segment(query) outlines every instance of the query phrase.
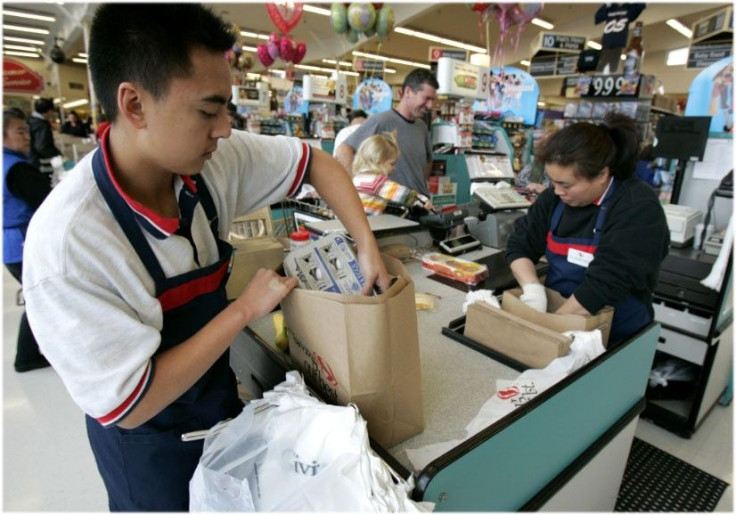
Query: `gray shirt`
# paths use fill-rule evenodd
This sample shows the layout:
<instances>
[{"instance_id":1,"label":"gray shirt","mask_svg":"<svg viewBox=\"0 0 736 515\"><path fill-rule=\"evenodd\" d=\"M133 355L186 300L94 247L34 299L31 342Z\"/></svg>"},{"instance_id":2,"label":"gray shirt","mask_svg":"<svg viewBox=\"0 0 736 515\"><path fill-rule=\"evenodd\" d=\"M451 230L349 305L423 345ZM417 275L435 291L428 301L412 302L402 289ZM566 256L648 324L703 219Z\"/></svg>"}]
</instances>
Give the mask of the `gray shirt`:
<instances>
[{"instance_id":1,"label":"gray shirt","mask_svg":"<svg viewBox=\"0 0 736 515\"><path fill-rule=\"evenodd\" d=\"M356 151L365 139L375 134L396 130L400 151L400 156L396 164L395 170L391 176L391 180L421 193L426 196L430 197L425 172L431 159L431 146L428 129L424 121L420 119L412 121L406 119L395 110L391 110L369 116L344 142Z\"/></svg>"}]
</instances>

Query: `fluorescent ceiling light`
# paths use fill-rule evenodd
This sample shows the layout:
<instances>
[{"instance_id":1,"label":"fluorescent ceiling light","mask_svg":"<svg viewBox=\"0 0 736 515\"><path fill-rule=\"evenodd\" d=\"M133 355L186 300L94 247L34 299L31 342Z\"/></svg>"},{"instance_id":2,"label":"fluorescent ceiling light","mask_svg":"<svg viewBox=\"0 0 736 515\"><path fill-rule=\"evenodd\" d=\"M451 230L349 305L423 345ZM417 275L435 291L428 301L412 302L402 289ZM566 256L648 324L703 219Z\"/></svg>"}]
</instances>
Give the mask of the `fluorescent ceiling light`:
<instances>
[{"instance_id":1,"label":"fluorescent ceiling light","mask_svg":"<svg viewBox=\"0 0 736 515\"><path fill-rule=\"evenodd\" d=\"M321 15L326 16L330 16L331 14L331 10L310 5L304 3L303 7L303 11Z\"/></svg>"},{"instance_id":2,"label":"fluorescent ceiling light","mask_svg":"<svg viewBox=\"0 0 736 515\"><path fill-rule=\"evenodd\" d=\"M621 54L620 59L620 60L624 61L626 60L626 56L625 54Z\"/></svg>"},{"instance_id":3,"label":"fluorescent ceiling light","mask_svg":"<svg viewBox=\"0 0 736 515\"><path fill-rule=\"evenodd\" d=\"M554 25L551 23L539 18L534 17L531 21L532 24L536 25L545 29L550 30L554 29Z\"/></svg>"},{"instance_id":4,"label":"fluorescent ceiling light","mask_svg":"<svg viewBox=\"0 0 736 515\"><path fill-rule=\"evenodd\" d=\"M5 49L12 50L16 50L30 52L37 52L41 50L36 47L24 46L20 45L16 45L4 44L3 47Z\"/></svg>"},{"instance_id":5,"label":"fluorescent ceiling light","mask_svg":"<svg viewBox=\"0 0 736 515\"><path fill-rule=\"evenodd\" d=\"M684 47L682 48L676 49L668 52L667 55L666 66L673 66L686 65L689 53L689 47Z\"/></svg>"},{"instance_id":6,"label":"fluorescent ceiling light","mask_svg":"<svg viewBox=\"0 0 736 515\"><path fill-rule=\"evenodd\" d=\"M530 66L530 64L531 64L529 60L521 60L520 63L521 64L525 66Z\"/></svg>"},{"instance_id":7,"label":"fluorescent ceiling light","mask_svg":"<svg viewBox=\"0 0 736 515\"><path fill-rule=\"evenodd\" d=\"M338 64L341 66L351 67L353 63L346 61L337 61L333 59L328 59L324 58L323 57L322 62L333 65Z\"/></svg>"},{"instance_id":8,"label":"fluorescent ceiling light","mask_svg":"<svg viewBox=\"0 0 736 515\"><path fill-rule=\"evenodd\" d=\"M257 52L257 47L243 45L242 48L243 51L256 52Z\"/></svg>"},{"instance_id":9,"label":"fluorescent ceiling light","mask_svg":"<svg viewBox=\"0 0 736 515\"><path fill-rule=\"evenodd\" d=\"M396 73L396 70L391 68L384 68L384 73L388 73L392 74Z\"/></svg>"},{"instance_id":10,"label":"fluorescent ceiling light","mask_svg":"<svg viewBox=\"0 0 736 515\"><path fill-rule=\"evenodd\" d=\"M73 101L64 104L61 106L65 109L70 109L84 105L86 105L89 103L87 99L81 99Z\"/></svg>"},{"instance_id":11,"label":"fluorescent ceiling light","mask_svg":"<svg viewBox=\"0 0 736 515\"><path fill-rule=\"evenodd\" d=\"M41 45L41 46L45 45L45 42L41 40L30 39L18 37L7 36L3 36L3 40L8 41L23 43Z\"/></svg>"},{"instance_id":12,"label":"fluorescent ceiling light","mask_svg":"<svg viewBox=\"0 0 736 515\"><path fill-rule=\"evenodd\" d=\"M42 15L34 13L18 11L7 9L3 9L2 14L6 16L16 17L44 21L55 22L56 18L52 16L46 15Z\"/></svg>"},{"instance_id":13,"label":"fluorescent ceiling light","mask_svg":"<svg viewBox=\"0 0 736 515\"><path fill-rule=\"evenodd\" d=\"M683 35L690 40L692 37L692 31L689 29L676 19L672 18L667 20L666 23L670 27Z\"/></svg>"},{"instance_id":14,"label":"fluorescent ceiling light","mask_svg":"<svg viewBox=\"0 0 736 515\"><path fill-rule=\"evenodd\" d=\"M412 61L405 60L403 59L391 58L374 54L366 53L358 51L352 51L352 55L360 57L364 57L377 60L380 60L393 63L394 64L399 64L411 67L416 67L426 69L432 69L429 65Z\"/></svg>"},{"instance_id":15,"label":"fluorescent ceiling light","mask_svg":"<svg viewBox=\"0 0 736 515\"><path fill-rule=\"evenodd\" d=\"M537 106L542 107L546 106L546 103L542 101L538 101L540 102L537 102Z\"/></svg>"},{"instance_id":16,"label":"fluorescent ceiling light","mask_svg":"<svg viewBox=\"0 0 736 515\"><path fill-rule=\"evenodd\" d=\"M257 73L253 73L249 72L247 74L246 72L246 77L250 79L260 79L261 77L261 75Z\"/></svg>"},{"instance_id":17,"label":"fluorescent ceiling light","mask_svg":"<svg viewBox=\"0 0 736 515\"><path fill-rule=\"evenodd\" d=\"M3 54L6 55L34 58L38 58L42 57L37 53L34 53L15 51L10 50L6 51L4 49Z\"/></svg>"},{"instance_id":18,"label":"fluorescent ceiling light","mask_svg":"<svg viewBox=\"0 0 736 515\"><path fill-rule=\"evenodd\" d=\"M76 57L74 58L72 58L72 62L83 64L87 64L89 62L85 59Z\"/></svg>"},{"instance_id":19,"label":"fluorescent ceiling light","mask_svg":"<svg viewBox=\"0 0 736 515\"><path fill-rule=\"evenodd\" d=\"M10 30L22 32L26 32L38 34L43 34L47 35L50 33L48 30L39 28L24 26L17 25L3 24L2 26L4 30Z\"/></svg>"},{"instance_id":20,"label":"fluorescent ceiling light","mask_svg":"<svg viewBox=\"0 0 736 515\"><path fill-rule=\"evenodd\" d=\"M394 31L398 33L446 45L471 51L484 54L487 53L486 49L481 47L460 42L435 35L418 31L404 27L395 27Z\"/></svg>"},{"instance_id":21,"label":"fluorescent ceiling light","mask_svg":"<svg viewBox=\"0 0 736 515\"><path fill-rule=\"evenodd\" d=\"M78 57L83 58L88 58L88 54L83 52L78 52Z\"/></svg>"},{"instance_id":22,"label":"fluorescent ceiling light","mask_svg":"<svg viewBox=\"0 0 736 515\"><path fill-rule=\"evenodd\" d=\"M297 64L293 66L298 69L313 71L317 71L331 74L336 70L332 69L308 65ZM360 73L349 71L340 71L339 73L346 75L354 76L358 76Z\"/></svg>"},{"instance_id":23,"label":"fluorescent ceiling light","mask_svg":"<svg viewBox=\"0 0 736 515\"><path fill-rule=\"evenodd\" d=\"M587 46L596 50L600 50L602 49L602 45L601 44L594 41L588 41L586 44Z\"/></svg>"},{"instance_id":24,"label":"fluorescent ceiling light","mask_svg":"<svg viewBox=\"0 0 736 515\"><path fill-rule=\"evenodd\" d=\"M258 33L249 31L241 30L240 34L245 37L249 37L251 38L267 40L269 39L269 35L263 34Z\"/></svg>"}]
</instances>

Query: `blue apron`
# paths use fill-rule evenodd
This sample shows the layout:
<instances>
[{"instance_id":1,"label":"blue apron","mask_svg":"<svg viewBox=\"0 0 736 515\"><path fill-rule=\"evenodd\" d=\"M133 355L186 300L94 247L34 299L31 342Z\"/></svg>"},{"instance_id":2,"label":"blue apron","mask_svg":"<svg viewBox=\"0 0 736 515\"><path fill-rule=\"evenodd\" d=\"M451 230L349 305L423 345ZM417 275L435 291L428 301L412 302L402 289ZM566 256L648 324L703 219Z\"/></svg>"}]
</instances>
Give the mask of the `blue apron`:
<instances>
[{"instance_id":1,"label":"blue apron","mask_svg":"<svg viewBox=\"0 0 736 515\"><path fill-rule=\"evenodd\" d=\"M607 209L607 204L616 188L618 183L615 179L601 202L594 229L593 238L562 238L555 235L559 223L566 205L561 200L557 205L552 217L547 235L547 243L545 253L548 264L548 271L545 285L566 297L570 297L585 278L587 267L569 262L568 257L568 250L577 250L594 255L600 242ZM613 304L615 310L610 334L608 348L612 347L629 337L652 321L652 317L647 306L644 302L633 295L629 296Z\"/></svg>"},{"instance_id":2,"label":"blue apron","mask_svg":"<svg viewBox=\"0 0 736 515\"><path fill-rule=\"evenodd\" d=\"M242 404L238 398L235 377L229 365L229 351L226 351L192 387L148 422L132 430L115 426L105 427L97 420L87 416L86 421L89 440L108 493L110 511L189 511L189 483L202 452L202 441L181 442L181 434L208 428L222 420L236 416L242 411ZM202 203L218 245L219 260L213 264L167 279L144 235L134 212L116 190L108 173L101 149L93 158L94 178L110 209L154 281L157 297L161 303L163 314L161 341L157 354L177 345L192 336L228 305L225 290L233 248L217 236L217 212L204 182L198 175L193 177L196 193L185 184L179 198L181 216L179 233L191 240L190 227L196 202Z\"/></svg>"}]
</instances>

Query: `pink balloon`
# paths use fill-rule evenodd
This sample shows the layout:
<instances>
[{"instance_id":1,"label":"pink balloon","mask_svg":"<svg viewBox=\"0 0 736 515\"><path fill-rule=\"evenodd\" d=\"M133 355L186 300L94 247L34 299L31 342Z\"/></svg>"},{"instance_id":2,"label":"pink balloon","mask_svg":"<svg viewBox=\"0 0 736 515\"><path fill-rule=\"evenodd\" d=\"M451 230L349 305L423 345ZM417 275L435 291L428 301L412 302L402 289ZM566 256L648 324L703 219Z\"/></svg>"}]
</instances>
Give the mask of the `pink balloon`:
<instances>
[{"instance_id":1,"label":"pink balloon","mask_svg":"<svg viewBox=\"0 0 736 515\"><path fill-rule=\"evenodd\" d=\"M296 46L293 60L294 64L298 64L302 61L306 54L307 48L306 44L300 41Z\"/></svg>"},{"instance_id":2,"label":"pink balloon","mask_svg":"<svg viewBox=\"0 0 736 515\"><path fill-rule=\"evenodd\" d=\"M274 32L270 34L268 41L270 43L274 43L278 45L280 40L280 36L276 33Z\"/></svg>"},{"instance_id":3,"label":"pink balloon","mask_svg":"<svg viewBox=\"0 0 736 515\"><path fill-rule=\"evenodd\" d=\"M279 44L277 43L270 42L268 43L267 44L267 49L269 54L271 58L275 60L276 59L280 56L279 49Z\"/></svg>"},{"instance_id":4,"label":"pink balloon","mask_svg":"<svg viewBox=\"0 0 736 515\"><path fill-rule=\"evenodd\" d=\"M274 59L270 55L268 51L267 45L263 43L258 43L257 48L257 53L256 51L257 56L262 64L266 67L270 66L274 63Z\"/></svg>"},{"instance_id":5,"label":"pink balloon","mask_svg":"<svg viewBox=\"0 0 736 515\"><path fill-rule=\"evenodd\" d=\"M283 36L279 44L279 48L280 54L282 59L288 62L292 62L294 58L295 52L294 46L294 42L289 36Z\"/></svg>"},{"instance_id":6,"label":"pink balloon","mask_svg":"<svg viewBox=\"0 0 736 515\"><path fill-rule=\"evenodd\" d=\"M523 25L529 22L541 12L542 8L542 3L518 3L516 4L510 4L513 6L510 12L511 19L513 24Z\"/></svg>"}]
</instances>

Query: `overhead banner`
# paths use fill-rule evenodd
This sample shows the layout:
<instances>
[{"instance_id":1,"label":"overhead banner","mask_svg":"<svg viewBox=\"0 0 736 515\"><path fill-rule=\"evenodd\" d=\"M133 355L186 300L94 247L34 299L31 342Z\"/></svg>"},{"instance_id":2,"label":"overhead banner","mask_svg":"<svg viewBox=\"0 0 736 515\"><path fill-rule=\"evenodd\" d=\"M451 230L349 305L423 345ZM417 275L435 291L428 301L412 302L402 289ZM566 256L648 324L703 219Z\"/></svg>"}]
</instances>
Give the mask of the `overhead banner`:
<instances>
[{"instance_id":1,"label":"overhead banner","mask_svg":"<svg viewBox=\"0 0 736 515\"><path fill-rule=\"evenodd\" d=\"M539 98L539 88L535 79L527 72L514 67L493 67L488 72L488 95L486 99L474 102L473 111L494 115L504 121L517 122L532 126L536 120L537 103Z\"/></svg>"},{"instance_id":2,"label":"overhead banner","mask_svg":"<svg viewBox=\"0 0 736 515\"><path fill-rule=\"evenodd\" d=\"M733 106L733 57L731 56L711 65L698 74L691 84L685 111L685 116L711 116L710 132L732 132L734 123Z\"/></svg>"},{"instance_id":3,"label":"overhead banner","mask_svg":"<svg viewBox=\"0 0 736 515\"><path fill-rule=\"evenodd\" d=\"M579 53L584 49L586 38L581 36L543 32L539 36L532 48L532 55L541 52L550 52Z\"/></svg>"},{"instance_id":4,"label":"overhead banner","mask_svg":"<svg viewBox=\"0 0 736 515\"><path fill-rule=\"evenodd\" d=\"M21 62L8 58L3 58L3 93L10 93L39 94L45 89L45 82L42 76Z\"/></svg>"},{"instance_id":5,"label":"overhead banner","mask_svg":"<svg viewBox=\"0 0 736 515\"><path fill-rule=\"evenodd\" d=\"M455 48L448 48L436 46L429 46L429 62L438 62L441 57L446 57L462 61L468 61L468 51Z\"/></svg>"},{"instance_id":6,"label":"overhead banner","mask_svg":"<svg viewBox=\"0 0 736 515\"><path fill-rule=\"evenodd\" d=\"M310 101L343 104L347 103L347 87L345 75L339 73L332 77L309 75L303 76L303 100Z\"/></svg>"},{"instance_id":7,"label":"overhead banner","mask_svg":"<svg viewBox=\"0 0 736 515\"><path fill-rule=\"evenodd\" d=\"M393 96L391 88L385 81L377 78L371 78L361 82L356 89L353 95L353 109L360 109L369 114L376 114L391 109Z\"/></svg>"},{"instance_id":8,"label":"overhead banner","mask_svg":"<svg viewBox=\"0 0 736 515\"><path fill-rule=\"evenodd\" d=\"M480 99L485 99L488 95L488 68L475 65L447 57L442 57L438 60L436 77L439 84L438 94L460 97Z\"/></svg>"}]
</instances>

